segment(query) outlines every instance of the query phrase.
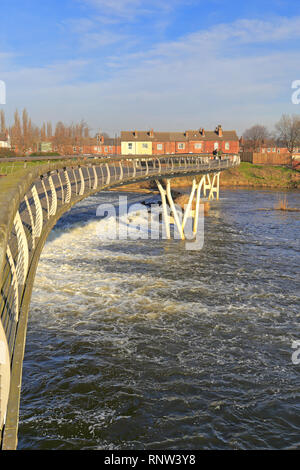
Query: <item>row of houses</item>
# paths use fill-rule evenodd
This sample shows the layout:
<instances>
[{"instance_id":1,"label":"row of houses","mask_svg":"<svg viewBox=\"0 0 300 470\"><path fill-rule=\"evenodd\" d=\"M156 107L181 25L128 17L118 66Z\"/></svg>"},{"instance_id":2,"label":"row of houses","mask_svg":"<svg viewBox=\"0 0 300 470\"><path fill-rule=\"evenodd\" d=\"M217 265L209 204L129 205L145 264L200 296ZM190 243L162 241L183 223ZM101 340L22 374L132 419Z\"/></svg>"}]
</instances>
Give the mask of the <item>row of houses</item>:
<instances>
[{"instance_id":1,"label":"row of houses","mask_svg":"<svg viewBox=\"0 0 300 470\"><path fill-rule=\"evenodd\" d=\"M100 135L98 150L102 154L107 154L111 153L125 155L149 155L172 154L203 153L212 154L214 150L224 153L239 153L239 139L235 131L223 131L222 126L218 125L214 131L207 131L202 128L195 130L189 130L182 132L157 132L152 129L148 131L122 131L119 138L111 139Z\"/></svg>"},{"instance_id":2,"label":"row of houses","mask_svg":"<svg viewBox=\"0 0 300 470\"><path fill-rule=\"evenodd\" d=\"M36 151L47 153L48 152L57 152L63 154L82 154L121 155L185 154L190 153L196 154L200 153L211 154L215 151L234 154L239 153L239 139L235 131L224 131L219 124L214 131L207 131L203 128L181 132L157 132L152 129L148 131L122 131L119 137L111 138L105 135L98 134L95 139L90 139L89 144L79 145L67 145L63 144L59 145L51 142L40 142ZM17 151L19 150L13 147L13 150Z\"/></svg>"}]
</instances>

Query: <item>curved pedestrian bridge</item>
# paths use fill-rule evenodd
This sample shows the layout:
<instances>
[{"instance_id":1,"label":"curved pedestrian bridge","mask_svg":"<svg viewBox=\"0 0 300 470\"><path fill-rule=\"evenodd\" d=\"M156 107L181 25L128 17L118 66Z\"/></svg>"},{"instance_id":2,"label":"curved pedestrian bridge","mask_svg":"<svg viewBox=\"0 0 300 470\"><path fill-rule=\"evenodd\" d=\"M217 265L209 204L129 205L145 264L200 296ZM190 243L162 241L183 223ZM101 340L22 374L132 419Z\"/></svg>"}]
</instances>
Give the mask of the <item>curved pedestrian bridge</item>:
<instances>
[{"instance_id":1,"label":"curved pedestrian bridge","mask_svg":"<svg viewBox=\"0 0 300 470\"><path fill-rule=\"evenodd\" d=\"M171 208L175 208L170 193L170 181L176 177L201 175L200 184L194 179L190 200L191 202L197 188L197 199L199 204L201 190L209 192L209 199L218 198L220 172L239 165L240 160L238 155L225 155L216 160L206 155L178 155L174 156L112 157L108 159L78 159L50 162L19 171L12 175L0 178L0 343L0 448L5 450L16 449L23 362L30 299L39 258L48 235L60 217L79 201L102 190L151 179L156 180L162 196L163 205L167 195ZM163 187L162 180L167 180L167 191ZM174 217L176 211L172 210Z\"/></svg>"}]
</instances>

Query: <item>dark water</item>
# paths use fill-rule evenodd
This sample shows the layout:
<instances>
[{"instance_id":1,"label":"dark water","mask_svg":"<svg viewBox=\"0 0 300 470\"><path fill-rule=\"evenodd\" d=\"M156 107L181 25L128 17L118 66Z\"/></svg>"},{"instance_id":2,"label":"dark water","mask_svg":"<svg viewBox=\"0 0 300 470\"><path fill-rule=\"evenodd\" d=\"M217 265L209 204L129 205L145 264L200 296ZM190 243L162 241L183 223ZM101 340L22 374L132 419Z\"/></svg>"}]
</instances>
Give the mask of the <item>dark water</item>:
<instances>
[{"instance_id":1,"label":"dark water","mask_svg":"<svg viewBox=\"0 0 300 470\"><path fill-rule=\"evenodd\" d=\"M292 342L300 339L300 274L300 213L257 210L272 207L284 193L266 191L222 190L220 201L212 204L209 214L205 219L205 243L202 251L187 251L182 241L151 240L101 241L96 235L96 206L104 201L117 200L117 193L101 194L81 203L63 218L52 233L41 258L32 301L25 354L19 430L19 449L275 449L300 448L300 366L292 362ZM300 192L287 192L290 207L300 207ZM104 234L108 226L103 222L100 227ZM137 200L138 195L131 195L131 200Z\"/></svg>"}]
</instances>

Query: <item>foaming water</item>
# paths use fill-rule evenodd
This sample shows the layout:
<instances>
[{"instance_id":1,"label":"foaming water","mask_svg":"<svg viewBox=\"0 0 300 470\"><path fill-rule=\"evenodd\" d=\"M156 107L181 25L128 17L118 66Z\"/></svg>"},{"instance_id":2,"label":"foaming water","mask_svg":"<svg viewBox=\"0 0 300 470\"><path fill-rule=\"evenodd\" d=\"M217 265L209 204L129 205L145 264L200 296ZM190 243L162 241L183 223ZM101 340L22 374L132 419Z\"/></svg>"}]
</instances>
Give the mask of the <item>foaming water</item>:
<instances>
[{"instance_id":1,"label":"foaming water","mask_svg":"<svg viewBox=\"0 0 300 470\"><path fill-rule=\"evenodd\" d=\"M103 202L118 202L118 193L102 193L80 203L61 219L49 237L39 264L31 305L24 365L19 432L19 449L28 449L267 449L299 448L300 404L299 380L300 370L292 361L292 341L300 339L299 316L299 213L262 212L258 208L273 207L279 195L268 191L225 190L219 202L213 203L205 222L205 243L202 251L187 251L183 242L176 240L110 240L96 235L109 233L109 220L95 217L97 205ZM291 206L299 206L299 192L289 192L287 196ZM136 225L145 225L145 214L139 213L132 217ZM129 195L130 202L138 201L142 196Z\"/></svg>"}]
</instances>

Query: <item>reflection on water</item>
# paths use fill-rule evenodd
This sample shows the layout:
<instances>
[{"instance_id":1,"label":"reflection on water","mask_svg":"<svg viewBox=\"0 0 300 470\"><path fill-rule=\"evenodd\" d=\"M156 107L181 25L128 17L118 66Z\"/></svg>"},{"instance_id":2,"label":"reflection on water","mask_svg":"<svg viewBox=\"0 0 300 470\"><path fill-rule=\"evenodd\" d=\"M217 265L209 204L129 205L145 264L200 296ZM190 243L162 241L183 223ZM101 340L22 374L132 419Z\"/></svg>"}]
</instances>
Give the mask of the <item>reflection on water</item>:
<instances>
[{"instance_id":1,"label":"reflection on water","mask_svg":"<svg viewBox=\"0 0 300 470\"><path fill-rule=\"evenodd\" d=\"M272 191L222 190L221 201L213 203L205 220L205 243L202 251L186 251L184 242L162 240L106 241L97 239L96 231L101 223L95 216L97 205L104 201L118 201L118 193L103 193L82 202L61 219L49 238L41 257L32 300L24 364L19 433L19 449L267 449L300 448L300 368L291 361L293 340L300 340L299 312L299 241L300 213L280 213L276 211L258 211L263 207L274 207L280 194ZM300 192L288 192L287 197L291 207L300 206ZM131 201L137 201L141 196L131 195Z\"/></svg>"}]
</instances>

